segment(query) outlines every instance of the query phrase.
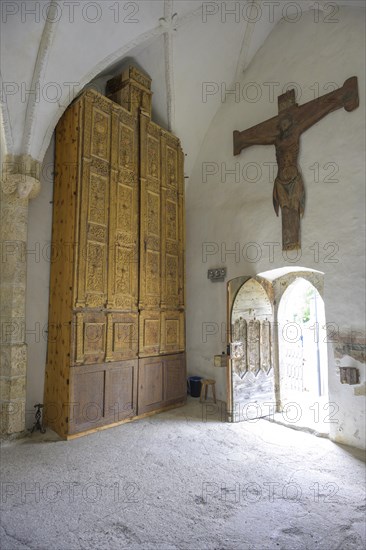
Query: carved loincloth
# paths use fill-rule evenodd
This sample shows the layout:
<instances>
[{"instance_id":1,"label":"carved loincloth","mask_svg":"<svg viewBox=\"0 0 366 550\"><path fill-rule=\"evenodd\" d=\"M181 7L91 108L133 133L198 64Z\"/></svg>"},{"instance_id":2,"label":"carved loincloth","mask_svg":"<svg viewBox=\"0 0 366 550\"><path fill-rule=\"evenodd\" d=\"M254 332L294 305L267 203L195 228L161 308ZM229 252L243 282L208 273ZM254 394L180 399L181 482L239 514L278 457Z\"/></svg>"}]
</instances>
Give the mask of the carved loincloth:
<instances>
[{"instance_id":1,"label":"carved loincloth","mask_svg":"<svg viewBox=\"0 0 366 550\"><path fill-rule=\"evenodd\" d=\"M285 207L291 210L296 210L301 217L304 213L305 199L305 191L301 175L298 171L297 175L287 182L283 181L278 177L275 180L273 192L273 203L275 211L278 217L280 206L282 210Z\"/></svg>"}]
</instances>

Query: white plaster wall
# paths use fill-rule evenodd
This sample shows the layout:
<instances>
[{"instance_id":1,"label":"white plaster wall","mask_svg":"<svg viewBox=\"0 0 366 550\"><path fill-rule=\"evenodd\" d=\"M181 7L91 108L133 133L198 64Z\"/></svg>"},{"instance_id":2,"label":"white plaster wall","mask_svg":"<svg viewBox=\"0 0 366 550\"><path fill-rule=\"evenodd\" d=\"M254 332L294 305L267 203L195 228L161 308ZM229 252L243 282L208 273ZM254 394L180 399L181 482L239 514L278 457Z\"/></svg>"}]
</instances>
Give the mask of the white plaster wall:
<instances>
[{"instance_id":1,"label":"white plaster wall","mask_svg":"<svg viewBox=\"0 0 366 550\"><path fill-rule=\"evenodd\" d=\"M301 266L325 272L325 302L327 321L336 323L342 334L364 330L364 237L365 173L365 74L364 9L341 8L334 23L315 22L314 12L303 13L298 23L280 22L257 53L240 84L240 98L227 97L210 126L188 184L186 196L187 216L187 333L189 373L217 378L218 398L226 400L225 371L213 368L213 356L225 348L226 284L212 283L207 280L207 268L227 266L229 279L242 275L251 275L288 265ZM302 135L300 161L306 188L306 208L302 226L302 250L298 257L293 253L286 258L281 251L281 220L275 216L272 204L273 177L268 173L275 160L274 146L250 147L234 158L232 150L232 131L245 129L277 114L277 97L288 83L293 82L298 90L297 101L301 104L313 99L318 88L321 95L333 89L327 83L342 85L345 79L354 75L359 79L360 108L350 113L342 109L330 114ZM334 360L333 347L329 345L329 372L330 398L339 408L337 415L339 423L331 426L331 436L338 441L361 447L365 446L365 427L364 396L355 396L354 387L340 385L337 366L341 364L360 367L361 383L365 383L365 367L347 356L339 363ZM214 174L205 178L203 173L208 167ZM270 97L269 83L273 83L274 96ZM239 170L238 180L229 170Z\"/></svg>"},{"instance_id":2,"label":"white plaster wall","mask_svg":"<svg viewBox=\"0 0 366 550\"><path fill-rule=\"evenodd\" d=\"M26 340L28 347L27 385L26 404L26 426L31 427L34 421L34 404L43 402L44 383L47 347L47 331L49 295L50 259L50 246L52 235L52 215L54 155L54 138L53 138L46 153L42 167L41 176L41 190L39 195L29 203L28 235L27 250L27 284L26 307Z\"/></svg>"}]
</instances>

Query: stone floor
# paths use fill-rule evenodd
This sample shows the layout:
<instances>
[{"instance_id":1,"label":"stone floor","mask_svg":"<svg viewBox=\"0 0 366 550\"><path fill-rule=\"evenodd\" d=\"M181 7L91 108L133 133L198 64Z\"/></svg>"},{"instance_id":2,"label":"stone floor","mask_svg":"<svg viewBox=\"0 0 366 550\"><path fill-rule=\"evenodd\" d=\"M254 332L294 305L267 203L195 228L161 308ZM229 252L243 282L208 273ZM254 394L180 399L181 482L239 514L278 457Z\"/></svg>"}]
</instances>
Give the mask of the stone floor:
<instances>
[{"instance_id":1,"label":"stone floor","mask_svg":"<svg viewBox=\"0 0 366 550\"><path fill-rule=\"evenodd\" d=\"M365 472L362 452L264 420L237 424L222 423L221 405L201 405L191 397L187 406L67 442L61 441L51 432L36 434L21 440L3 443L1 455L1 550L75 550L79 549L118 550L124 549L163 550L266 550L281 549L357 550L365 547Z\"/></svg>"}]
</instances>

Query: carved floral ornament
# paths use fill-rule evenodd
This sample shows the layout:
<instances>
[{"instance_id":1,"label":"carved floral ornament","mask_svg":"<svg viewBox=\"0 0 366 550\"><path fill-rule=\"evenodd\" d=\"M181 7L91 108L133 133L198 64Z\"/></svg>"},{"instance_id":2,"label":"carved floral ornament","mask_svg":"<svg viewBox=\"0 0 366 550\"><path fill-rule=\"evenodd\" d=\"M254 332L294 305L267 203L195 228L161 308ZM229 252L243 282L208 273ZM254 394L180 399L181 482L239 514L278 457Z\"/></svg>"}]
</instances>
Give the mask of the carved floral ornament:
<instances>
[{"instance_id":1,"label":"carved floral ornament","mask_svg":"<svg viewBox=\"0 0 366 550\"><path fill-rule=\"evenodd\" d=\"M2 192L6 195L10 195L14 193L21 199L33 199L39 194L41 187L40 181L31 176L18 173L16 174L9 174L1 178L1 186Z\"/></svg>"}]
</instances>

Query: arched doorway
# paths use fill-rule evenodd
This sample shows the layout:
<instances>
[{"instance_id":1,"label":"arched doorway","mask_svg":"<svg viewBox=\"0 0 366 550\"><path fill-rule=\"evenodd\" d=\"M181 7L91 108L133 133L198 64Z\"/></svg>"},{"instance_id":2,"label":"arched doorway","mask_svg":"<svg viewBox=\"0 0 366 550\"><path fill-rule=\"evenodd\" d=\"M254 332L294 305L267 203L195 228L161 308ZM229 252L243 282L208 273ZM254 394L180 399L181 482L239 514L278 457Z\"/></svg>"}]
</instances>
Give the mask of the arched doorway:
<instances>
[{"instance_id":1,"label":"arched doorway","mask_svg":"<svg viewBox=\"0 0 366 550\"><path fill-rule=\"evenodd\" d=\"M245 276L235 278L228 282L228 341L230 353L227 372L227 419L234 422L264 417L295 428L310 430L320 435L328 435L332 410L328 398L328 367L325 311L322 296L325 275L321 272L302 267L285 267L261 273L255 277Z\"/></svg>"},{"instance_id":2,"label":"arched doorway","mask_svg":"<svg viewBox=\"0 0 366 550\"><path fill-rule=\"evenodd\" d=\"M275 401L273 355L273 301L266 280L259 278L241 277L231 281L229 285L228 323L230 328L229 335L230 353L228 387L228 419L234 422L250 420L267 416L275 410Z\"/></svg>"},{"instance_id":3,"label":"arched doorway","mask_svg":"<svg viewBox=\"0 0 366 550\"><path fill-rule=\"evenodd\" d=\"M309 281L299 276L288 287L281 298L278 310L279 380L280 401L283 419L300 426L310 428L318 432L328 433L330 426L323 422L328 401L327 351L324 302L316 288Z\"/></svg>"}]
</instances>

